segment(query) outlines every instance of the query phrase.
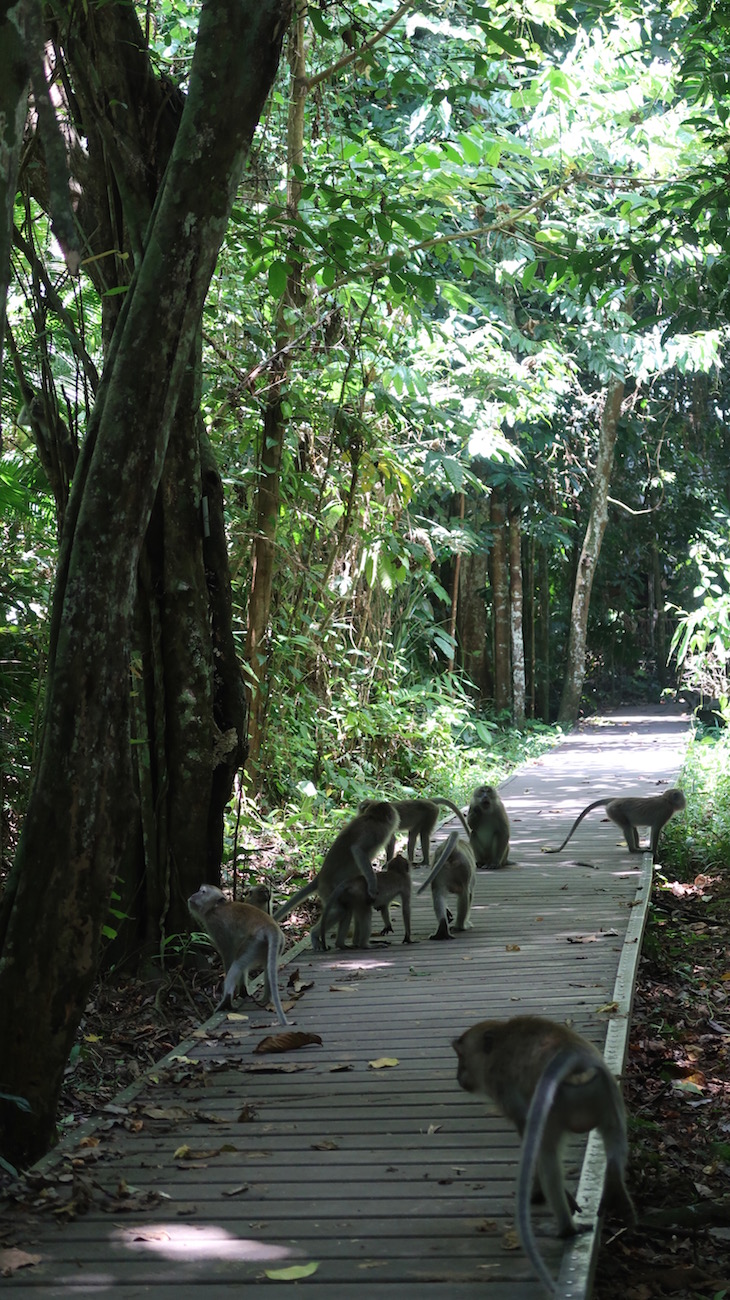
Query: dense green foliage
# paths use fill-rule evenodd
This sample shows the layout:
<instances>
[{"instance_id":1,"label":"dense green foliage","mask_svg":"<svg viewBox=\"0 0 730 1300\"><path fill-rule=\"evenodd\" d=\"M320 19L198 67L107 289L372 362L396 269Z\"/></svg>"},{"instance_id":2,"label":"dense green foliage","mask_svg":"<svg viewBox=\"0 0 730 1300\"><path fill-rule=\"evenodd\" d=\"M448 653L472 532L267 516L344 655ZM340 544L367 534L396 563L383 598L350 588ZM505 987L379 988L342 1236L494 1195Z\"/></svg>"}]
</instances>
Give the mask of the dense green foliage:
<instances>
[{"instance_id":1,"label":"dense green foliage","mask_svg":"<svg viewBox=\"0 0 730 1300\"><path fill-rule=\"evenodd\" d=\"M494 660L491 572L459 587L459 563L493 554L490 494L502 492L521 525L529 715L542 685L554 718L578 551L588 509L598 426L607 378L621 371L627 385L611 493L613 504L591 604L586 703L656 697L675 681L665 662L679 610L696 656L727 645L728 568L718 565L708 588L702 540L726 532L727 170L727 30L722 5L573 10L547 3L486 9L467 1L405 6L398 24L378 35L396 10L360 0L355 5L311 5L302 23L305 93L300 138L294 134L290 73L283 63L240 192L205 312L202 410L224 477L238 644L246 672L258 675L263 726L257 781L266 805L298 809L313 788L328 803L346 803L369 789L423 788L462 793L488 769L495 715L489 678L471 682L461 659L471 605L482 605L488 660ZM86 278L69 282L28 175L16 209L17 242L2 416L6 434L0 501L4 548L1 689L5 815L15 821L32 759L56 529L64 502L27 410L39 398L59 416L70 446L82 441L102 356L100 301ZM262 420L275 385L280 385L282 433L273 534L273 574L259 663L245 653L266 447ZM196 5L168 0L147 10L154 60L184 90L197 23ZM705 646L696 590L704 581L714 621ZM541 619L549 621L549 663L534 641ZM719 653L712 689L725 690L725 658Z\"/></svg>"}]
</instances>

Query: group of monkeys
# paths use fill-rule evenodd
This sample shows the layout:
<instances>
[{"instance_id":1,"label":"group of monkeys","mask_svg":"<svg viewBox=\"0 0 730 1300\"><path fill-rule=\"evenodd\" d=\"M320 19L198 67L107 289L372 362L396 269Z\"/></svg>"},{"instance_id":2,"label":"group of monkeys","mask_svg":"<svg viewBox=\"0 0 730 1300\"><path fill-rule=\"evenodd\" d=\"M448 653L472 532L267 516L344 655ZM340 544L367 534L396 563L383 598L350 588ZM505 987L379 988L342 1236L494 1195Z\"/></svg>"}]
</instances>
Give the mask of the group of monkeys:
<instances>
[{"instance_id":1,"label":"group of monkeys","mask_svg":"<svg viewBox=\"0 0 730 1300\"><path fill-rule=\"evenodd\" d=\"M393 931L388 906L399 897L403 916L405 943L411 943L411 865L419 839L425 867L430 868L430 839L442 806L453 810L465 830L451 832L418 892L431 887L437 925L432 940L451 939L448 895L456 899L455 931L468 927L477 869L508 866L510 823L497 789L483 784L474 791L466 815L448 799L366 800L335 838L315 878L269 915L269 889L256 885L242 902L229 902L218 888L204 883L188 900L190 912L204 927L223 959L226 977L217 1010L229 1007L251 969L264 967L263 998L273 1003L279 1023L289 1025L278 992L277 969L285 938L278 922L309 896L317 892L324 908L310 935L314 949L326 950L326 934L336 926L336 946L342 949L352 925L354 948L369 946L373 909L381 912L385 934ZM566 1026L537 1016L517 1016L505 1022L487 1020L473 1026L452 1043L458 1059L457 1082L467 1091L487 1094L523 1137L517 1197L517 1226L525 1251L547 1292L554 1293L555 1286L538 1251L531 1225L530 1204L535 1183L553 1212L560 1236L574 1235L576 1202L566 1188L560 1151L566 1134L598 1129L606 1150L607 1167L603 1203L631 1223L636 1216L624 1179L627 1150L625 1111L618 1085L595 1046ZM598 799L581 811L560 847L544 852L562 851L586 814L600 805L623 833L629 852L640 853L638 827L650 827L649 849L656 861L659 833L671 816L686 807L685 795L675 787L658 796ZM408 832L407 856L393 854L398 830ZM373 860L385 848L385 869L374 872Z\"/></svg>"}]
</instances>

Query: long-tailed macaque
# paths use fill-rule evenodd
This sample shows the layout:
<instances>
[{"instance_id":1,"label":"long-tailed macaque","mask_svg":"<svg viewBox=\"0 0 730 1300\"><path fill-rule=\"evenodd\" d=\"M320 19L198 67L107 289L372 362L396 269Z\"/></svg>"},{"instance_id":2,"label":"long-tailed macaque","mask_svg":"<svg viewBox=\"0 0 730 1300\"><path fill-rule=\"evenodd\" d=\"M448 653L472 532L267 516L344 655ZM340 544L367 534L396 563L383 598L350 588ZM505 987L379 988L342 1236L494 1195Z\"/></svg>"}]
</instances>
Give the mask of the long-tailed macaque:
<instances>
[{"instance_id":1,"label":"long-tailed macaque","mask_svg":"<svg viewBox=\"0 0 730 1300\"><path fill-rule=\"evenodd\" d=\"M685 794L677 788L670 788L662 794L644 797L610 797L592 802L579 814L561 845L556 848L544 848L545 853L559 853L568 842L579 824L588 813L598 807L604 807L608 817L621 828L630 854L646 852L639 844L638 827L649 827L651 831L649 849L656 862L659 836L662 828L674 813L683 810L686 806Z\"/></svg>"},{"instance_id":2,"label":"long-tailed macaque","mask_svg":"<svg viewBox=\"0 0 730 1300\"><path fill-rule=\"evenodd\" d=\"M399 830L408 832L407 855L409 862L414 865L416 842L420 839L423 864L429 869L430 865L430 838L436 826L440 807L447 807L458 817L467 835L469 834L469 828L461 811L455 803L444 797L436 796L432 798L417 798L391 801L398 814L399 820ZM386 859L391 860L395 854L395 833L386 847ZM366 800L359 803L359 812L364 811L372 801Z\"/></svg>"},{"instance_id":3,"label":"long-tailed macaque","mask_svg":"<svg viewBox=\"0 0 730 1300\"><path fill-rule=\"evenodd\" d=\"M326 934L333 926L337 926L335 946L344 950L350 924L354 917L353 948L368 948L372 929L372 914L375 909L380 910L384 924L383 934L392 933L389 905L398 897L401 901L404 929L404 943L411 943L411 888L410 865L406 857L399 854L387 861L384 869L376 873L377 891L374 900L369 897L364 879L358 878L340 885L331 893L324 907L319 927L319 936L323 950L327 949Z\"/></svg>"},{"instance_id":4,"label":"long-tailed macaque","mask_svg":"<svg viewBox=\"0 0 730 1300\"><path fill-rule=\"evenodd\" d=\"M508 865L510 829L509 819L504 805L495 787L488 785L479 785L473 792L467 814L470 843L477 866L489 869L499 869Z\"/></svg>"},{"instance_id":5,"label":"long-tailed macaque","mask_svg":"<svg viewBox=\"0 0 730 1300\"><path fill-rule=\"evenodd\" d=\"M275 919L280 920L302 901L314 893L318 894L323 905L339 885L363 878L366 884L368 896L373 899L378 891L372 861L398 830L398 815L393 805L385 801L369 801L364 811L360 812L342 828L325 856L320 870L316 877L274 912ZM320 921L311 931L312 944L315 949L320 947Z\"/></svg>"},{"instance_id":6,"label":"long-tailed macaque","mask_svg":"<svg viewBox=\"0 0 730 1300\"><path fill-rule=\"evenodd\" d=\"M600 1052L590 1042L566 1026L537 1016L523 1015L505 1021L487 1020L475 1024L452 1043L458 1058L457 1081L466 1091L486 1094L516 1127L523 1139L517 1188L517 1224L524 1250L546 1290L553 1295L556 1287L539 1253L532 1229L530 1204L535 1177L555 1217L559 1236L566 1237L578 1232L572 1216L578 1205L565 1187L561 1148L565 1135L598 1129L606 1151L606 1175L601 1209L610 1208L629 1222L635 1222L635 1211L624 1178L627 1155L626 1119L621 1093Z\"/></svg>"},{"instance_id":7,"label":"long-tailed macaque","mask_svg":"<svg viewBox=\"0 0 730 1300\"><path fill-rule=\"evenodd\" d=\"M241 983L248 996L247 976L250 968L264 968L263 994L265 1003L272 1002L281 1025L289 1025L281 1004L277 980L278 959L286 939L275 920L258 907L242 902L231 902L225 898L221 890L208 884L203 884L188 900L188 907L193 917L202 924L223 960L225 973L223 994L215 1010L230 1008Z\"/></svg>"},{"instance_id":8,"label":"long-tailed macaque","mask_svg":"<svg viewBox=\"0 0 730 1300\"><path fill-rule=\"evenodd\" d=\"M250 905L258 908L268 914L271 912L271 894L268 887L262 884L258 884L250 887L245 893L242 901Z\"/></svg>"},{"instance_id":9,"label":"long-tailed macaque","mask_svg":"<svg viewBox=\"0 0 730 1300\"><path fill-rule=\"evenodd\" d=\"M476 875L476 865L473 851L469 842L454 831L447 838L428 877L420 886L417 892L422 893L430 884L437 923L437 930L429 937L434 940L446 940L454 936L450 933L447 911L447 893L457 896L457 912L454 930L461 932L468 928Z\"/></svg>"}]
</instances>

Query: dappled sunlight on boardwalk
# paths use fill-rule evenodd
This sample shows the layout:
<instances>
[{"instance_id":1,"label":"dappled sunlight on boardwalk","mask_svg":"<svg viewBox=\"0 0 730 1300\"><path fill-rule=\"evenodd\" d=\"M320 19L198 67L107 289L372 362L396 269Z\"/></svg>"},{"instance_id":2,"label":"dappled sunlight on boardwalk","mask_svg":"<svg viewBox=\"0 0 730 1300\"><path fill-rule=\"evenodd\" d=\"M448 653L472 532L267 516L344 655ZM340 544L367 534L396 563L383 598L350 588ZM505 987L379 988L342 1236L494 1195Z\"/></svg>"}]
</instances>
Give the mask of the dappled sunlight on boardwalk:
<instances>
[{"instance_id":1,"label":"dappled sunlight on boardwalk","mask_svg":"<svg viewBox=\"0 0 730 1300\"><path fill-rule=\"evenodd\" d=\"M2 1283L44 1300L84 1293L121 1300L223 1300L290 1299L292 1283L276 1275L291 1266L310 1270L294 1284L312 1300L536 1300L538 1288L514 1236L514 1190L519 1141L513 1129L481 1100L458 1089L452 1039L479 1019L533 1012L568 1021L600 1047L614 1073L622 1070L633 981L651 878L649 858L629 855L616 826L603 820L600 808L583 822L565 853L546 856L542 845L559 843L579 810L594 799L617 793L652 794L676 781L687 728L675 719L631 715L607 723L594 722L515 774L500 789L513 825L509 868L478 873L471 929L445 942L428 941L435 922L430 896L413 894L413 945L401 944L401 915L394 914L395 935L364 952L314 952L302 945L289 956L301 997L283 997L297 1029L319 1035L321 1043L275 1055L256 1053L261 1038L276 1028L271 1014L242 1001L235 1014L214 1018L111 1107L84 1146L78 1133L43 1167L92 1186L87 1212L63 1224L40 1212L27 1239L40 1260ZM566 1245L555 1238L549 1214L536 1210L536 1234L550 1273L562 1276L560 1295L585 1296L596 1235L590 1230ZM568 1145L568 1178L592 1224L603 1178L601 1145L575 1138Z\"/></svg>"}]
</instances>

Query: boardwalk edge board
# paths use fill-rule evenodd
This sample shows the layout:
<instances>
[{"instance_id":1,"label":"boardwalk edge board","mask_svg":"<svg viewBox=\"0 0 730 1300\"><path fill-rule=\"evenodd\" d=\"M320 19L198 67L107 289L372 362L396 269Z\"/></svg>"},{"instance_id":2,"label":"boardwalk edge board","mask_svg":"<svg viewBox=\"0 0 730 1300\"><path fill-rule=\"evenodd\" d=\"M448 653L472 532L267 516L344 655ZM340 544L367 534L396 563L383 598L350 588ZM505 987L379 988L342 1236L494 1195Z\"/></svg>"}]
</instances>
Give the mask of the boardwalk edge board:
<instances>
[{"instance_id":1,"label":"boardwalk edge board","mask_svg":"<svg viewBox=\"0 0 730 1300\"><path fill-rule=\"evenodd\" d=\"M576 1198L586 1219L594 1223L590 1230L579 1234L567 1244L557 1282L556 1297L560 1300L587 1300L591 1292L600 1241L600 1226L599 1207L603 1189L606 1165L604 1148L597 1131L593 1130L589 1136ZM653 875L652 854L647 852L642 855L641 874L619 962L614 989L615 1014L608 1025L604 1057L612 1073L618 1076L623 1074L627 1054L635 983L648 911Z\"/></svg>"}]
</instances>

